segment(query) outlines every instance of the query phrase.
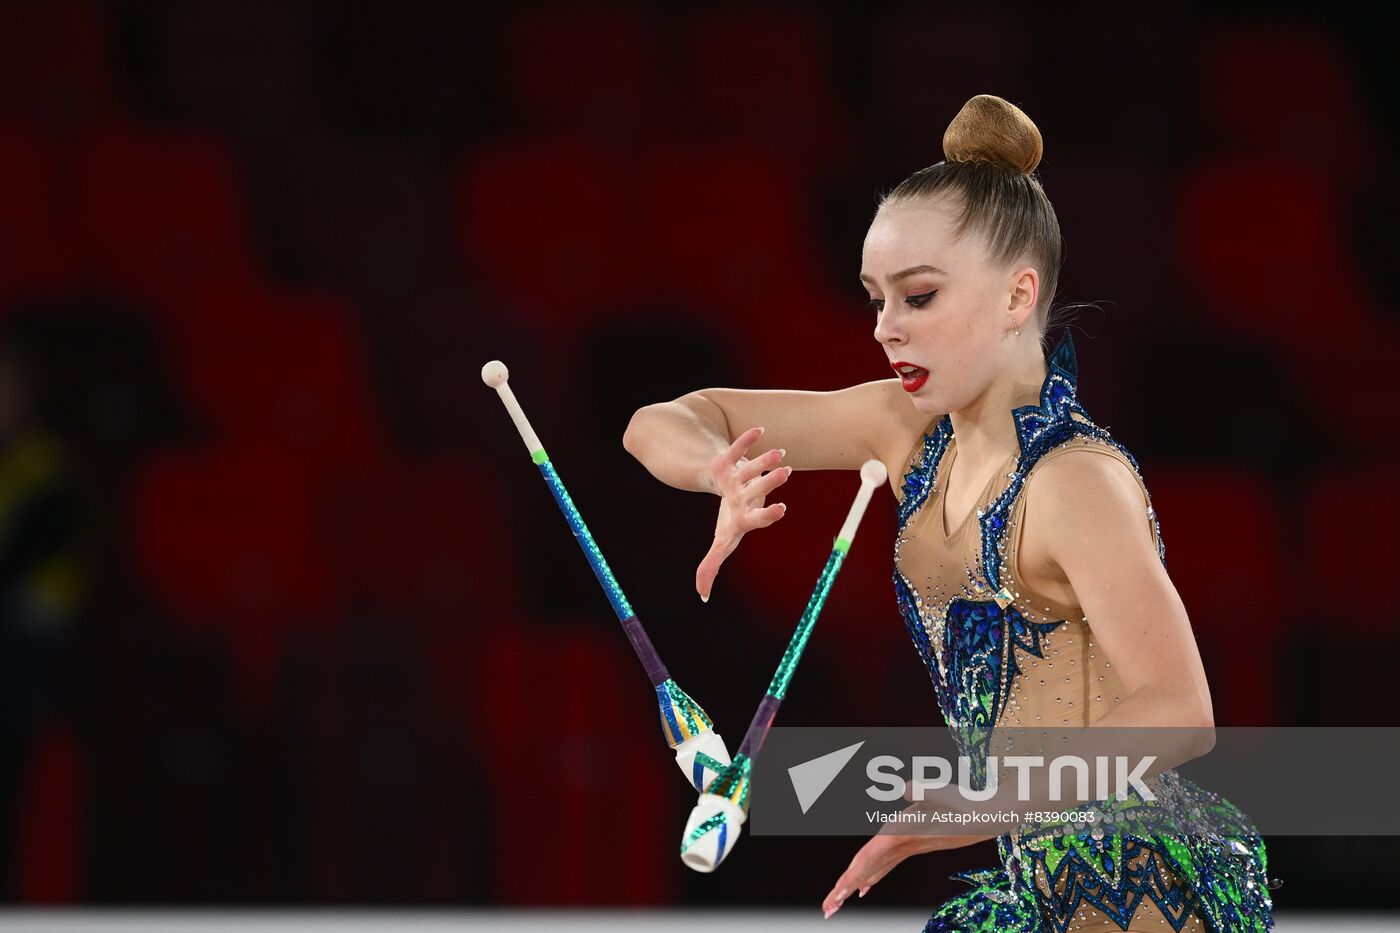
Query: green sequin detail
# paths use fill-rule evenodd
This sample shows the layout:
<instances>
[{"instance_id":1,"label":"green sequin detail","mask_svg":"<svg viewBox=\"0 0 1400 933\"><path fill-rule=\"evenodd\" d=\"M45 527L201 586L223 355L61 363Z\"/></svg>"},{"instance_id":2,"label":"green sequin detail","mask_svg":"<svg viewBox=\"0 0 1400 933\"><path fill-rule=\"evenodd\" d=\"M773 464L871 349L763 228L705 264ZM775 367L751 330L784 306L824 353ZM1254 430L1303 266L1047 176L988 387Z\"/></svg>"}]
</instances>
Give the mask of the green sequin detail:
<instances>
[{"instance_id":1,"label":"green sequin detail","mask_svg":"<svg viewBox=\"0 0 1400 933\"><path fill-rule=\"evenodd\" d=\"M784 699L798 663L845 556L845 552L838 547L832 551L819 577L818 581L767 691L768 695L779 700Z\"/></svg>"},{"instance_id":2,"label":"green sequin detail","mask_svg":"<svg viewBox=\"0 0 1400 933\"><path fill-rule=\"evenodd\" d=\"M683 855L708 833L717 829L725 822L726 818L723 813L718 813L701 822L689 835L680 847Z\"/></svg>"}]
</instances>

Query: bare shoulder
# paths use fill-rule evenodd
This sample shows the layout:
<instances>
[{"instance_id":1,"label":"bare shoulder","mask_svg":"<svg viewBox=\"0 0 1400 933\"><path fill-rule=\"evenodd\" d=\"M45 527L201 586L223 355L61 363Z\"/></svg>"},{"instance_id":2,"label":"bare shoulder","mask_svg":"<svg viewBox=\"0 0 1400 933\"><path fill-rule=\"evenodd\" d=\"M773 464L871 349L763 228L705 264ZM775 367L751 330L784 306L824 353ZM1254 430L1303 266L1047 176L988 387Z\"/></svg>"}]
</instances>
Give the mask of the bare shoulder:
<instances>
[{"instance_id":1,"label":"bare shoulder","mask_svg":"<svg viewBox=\"0 0 1400 933\"><path fill-rule=\"evenodd\" d=\"M1026 550L1042 568L1048 563L1062 564L1061 555L1068 550L1078 550L1151 545L1150 503L1139 475L1121 451L1107 443L1080 437L1044 455L1029 473L1025 490Z\"/></svg>"},{"instance_id":2,"label":"bare shoulder","mask_svg":"<svg viewBox=\"0 0 1400 933\"><path fill-rule=\"evenodd\" d=\"M1113 492L1138 494L1140 483L1138 476L1121 451L1105 442L1079 436L1045 454L1033 467L1027 479L1028 487L1033 481L1052 503L1079 502Z\"/></svg>"}]
</instances>

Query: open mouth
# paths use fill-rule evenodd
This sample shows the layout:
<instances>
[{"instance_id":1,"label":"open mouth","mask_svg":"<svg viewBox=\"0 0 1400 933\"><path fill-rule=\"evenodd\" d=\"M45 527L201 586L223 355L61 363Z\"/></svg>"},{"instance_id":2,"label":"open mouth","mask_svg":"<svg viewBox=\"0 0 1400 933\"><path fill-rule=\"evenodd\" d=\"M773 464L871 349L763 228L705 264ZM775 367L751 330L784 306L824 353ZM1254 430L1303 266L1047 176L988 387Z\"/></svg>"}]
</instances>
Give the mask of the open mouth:
<instances>
[{"instance_id":1,"label":"open mouth","mask_svg":"<svg viewBox=\"0 0 1400 933\"><path fill-rule=\"evenodd\" d=\"M913 364L899 362L892 365L901 380L902 386L907 392L914 392L924 385L930 374L928 370Z\"/></svg>"}]
</instances>

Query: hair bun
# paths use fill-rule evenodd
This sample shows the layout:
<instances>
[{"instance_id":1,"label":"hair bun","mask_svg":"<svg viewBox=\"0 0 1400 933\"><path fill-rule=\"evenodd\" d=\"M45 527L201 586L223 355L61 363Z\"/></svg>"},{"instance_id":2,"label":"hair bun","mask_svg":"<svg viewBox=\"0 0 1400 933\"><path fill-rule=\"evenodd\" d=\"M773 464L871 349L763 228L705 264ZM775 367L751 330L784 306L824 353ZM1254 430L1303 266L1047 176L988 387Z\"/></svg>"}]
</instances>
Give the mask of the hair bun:
<instances>
[{"instance_id":1,"label":"hair bun","mask_svg":"<svg viewBox=\"0 0 1400 933\"><path fill-rule=\"evenodd\" d=\"M952 162L983 161L999 164L1026 174L1033 172L1043 156L1042 136L1033 122L1022 110L1002 98L993 95L981 94L970 99L953 119L943 136L943 148L946 160Z\"/></svg>"}]
</instances>

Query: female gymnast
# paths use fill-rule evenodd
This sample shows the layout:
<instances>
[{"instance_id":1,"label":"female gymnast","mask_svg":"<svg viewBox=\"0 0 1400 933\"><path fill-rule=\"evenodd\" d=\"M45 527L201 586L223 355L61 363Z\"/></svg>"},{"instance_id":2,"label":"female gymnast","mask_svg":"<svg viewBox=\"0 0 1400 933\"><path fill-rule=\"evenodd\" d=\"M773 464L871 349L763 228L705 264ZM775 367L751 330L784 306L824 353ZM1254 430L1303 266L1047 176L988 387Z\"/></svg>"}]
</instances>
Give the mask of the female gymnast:
<instances>
[{"instance_id":1,"label":"female gymnast","mask_svg":"<svg viewBox=\"0 0 1400 933\"><path fill-rule=\"evenodd\" d=\"M882 197L864 242L860 277L875 317L874 335L896 376L829 392L709 388L636 411L623 444L656 478L674 487L721 496L714 541L695 573L697 592L706 601L720 566L746 533L781 520L786 505L764 501L797 470L855 469L872 456L886 464L899 511L893 573L897 602L949 727L1213 726L1211 698L1187 614L1168 574L1159 526L1135 458L1078 403L1076 358L1068 332L1049 355L1047 331L1063 250L1057 217L1035 173L1043 151L1040 133L1023 111L999 97L979 94L959 111L942 139L945 160L915 173ZM1014 830L998 835L877 834L859 850L822 904L827 917L910 855L996 839L999 866L952 876L972 886L937 908L925 931L1209 930L1218 933L1272 929L1264 841L1233 805L1166 770L1152 787L1177 805L1229 816L1237 835Z\"/></svg>"}]
</instances>

